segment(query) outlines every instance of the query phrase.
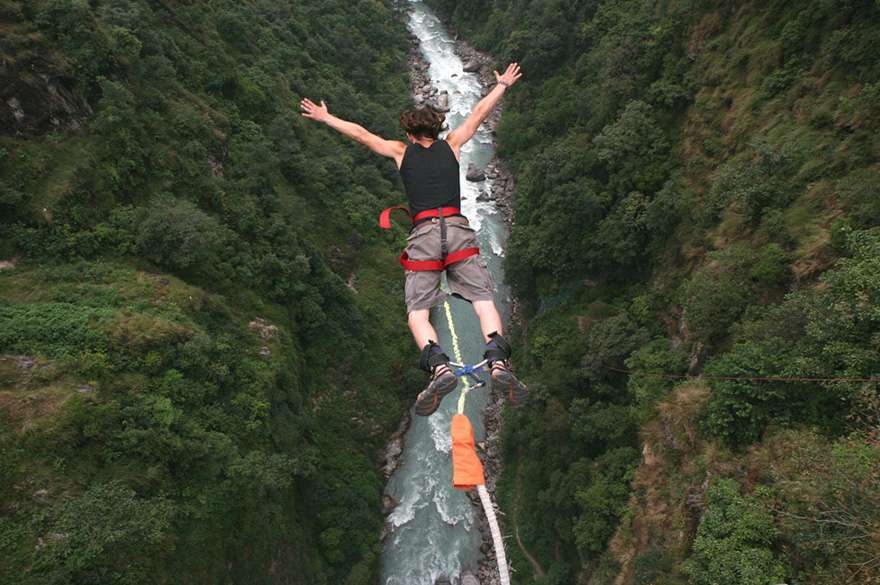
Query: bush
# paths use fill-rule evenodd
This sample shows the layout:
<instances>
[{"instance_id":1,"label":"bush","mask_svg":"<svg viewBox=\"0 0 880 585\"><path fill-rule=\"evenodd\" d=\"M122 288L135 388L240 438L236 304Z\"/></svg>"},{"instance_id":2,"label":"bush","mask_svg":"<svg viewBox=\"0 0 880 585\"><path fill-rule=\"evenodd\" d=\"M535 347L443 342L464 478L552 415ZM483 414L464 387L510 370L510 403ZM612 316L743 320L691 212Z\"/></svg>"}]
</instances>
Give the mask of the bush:
<instances>
[{"instance_id":1,"label":"bush","mask_svg":"<svg viewBox=\"0 0 880 585\"><path fill-rule=\"evenodd\" d=\"M772 243L763 247L759 252L755 263L750 272L750 277L766 287L778 287L784 285L789 277L789 271L788 258L784 250L778 244Z\"/></svg>"},{"instance_id":2,"label":"bush","mask_svg":"<svg viewBox=\"0 0 880 585\"><path fill-rule=\"evenodd\" d=\"M615 122L606 126L594 140L598 157L607 167L610 173L609 185L616 193L621 194L634 190L645 192L653 192L659 189L667 177L669 166L668 154L670 146L667 138L655 120L652 107L641 101L635 100L628 103L626 107Z\"/></svg>"},{"instance_id":3,"label":"bush","mask_svg":"<svg viewBox=\"0 0 880 585\"><path fill-rule=\"evenodd\" d=\"M722 479L711 482L706 495L706 508L700 522L691 557L685 563L684 568L693 585L773 585L784 582L785 569L773 552L773 545L778 533L768 512L754 498L740 496L737 484L732 480Z\"/></svg>"},{"instance_id":4,"label":"bush","mask_svg":"<svg viewBox=\"0 0 880 585\"><path fill-rule=\"evenodd\" d=\"M111 584L139 583L151 573L150 557L157 560L167 553L170 547L169 531L174 514L174 506L164 498L141 498L131 489L118 482L93 485L81 495L68 500L57 506L47 527L46 549L36 556L36 562L31 571L35 575L42 575L56 582L99 582Z\"/></svg>"},{"instance_id":5,"label":"bush","mask_svg":"<svg viewBox=\"0 0 880 585\"><path fill-rule=\"evenodd\" d=\"M668 376L684 374L687 368L687 355L679 349L671 349L667 339L663 338L654 340L638 349L625 362L627 369L631 372L628 379L628 389L632 393L639 408L643 415L649 415L653 410L653 406L659 401L663 399L676 383L676 379Z\"/></svg>"},{"instance_id":6,"label":"bush","mask_svg":"<svg viewBox=\"0 0 880 585\"><path fill-rule=\"evenodd\" d=\"M191 202L167 197L160 197L151 203L144 211L137 229L136 243L140 252L146 257L160 265L176 270L181 270L194 268L204 270L205 266L218 262L222 246L226 238L225 232L216 219L202 211Z\"/></svg>"},{"instance_id":7,"label":"bush","mask_svg":"<svg viewBox=\"0 0 880 585\"><path fill-rule=\"evenodd\" d=\"M748 269L752 261L751 249L745 244L738 244L710 254L708 263L696 271L682 287L681 293L685 319L691 335L698 341L707 342L716 341L727 334L729 328L741 314L749 303L752 292Z\"/></svg>"},{"instance_id":8,"label":"bush","mask_svg":"<svg viewBox=\"0 0 880 585\"><path fill-rule=\"evenodd\" d=\"M744 380L712 380L711 385L713 390L704 420L704 426L710 435L721 437L732 445L747 445L759 439L767 425L772 421L782 424L791 420L787 415L792 413L793 399L802 399L812 391L809 385L791 383ZM756 342L748 341L739 343L731 350L712 360L706 368L707 375L714 376L748 377L759 376L781 376L791 372L786 369L792 360L790 345L778 338Z\"/></svg>"},{"instance_id":9,"label":"bush","mask_svg":"<svg viewBox=\"0 0 880 585\"><path fill-rule=\"evenodd\" d=\"M796 157L792 148L777 149L763 142L752 144L753 149L748 156L729 160L720 167L715 176L714 181L704 201L704 207L701 211L703 221L707 224L714 223L729 205L736 204L751 221L757 219L766 207L782 207L788 204L796 191L791 177L796 168Z\"/></svg>"},{"instance_id":10,"label":"bush","mask_svg":"<svg viewBox=\"0 0 880 585\"><path fill-rule=\"evenodd\" d=\"M625 509L629 494L629 485L633 469L639 458L637 450L629 447L621 447L607 452L596 460L590 482L576 492L575 498L581 511L573 528L578 547L584 557L595 558L603 551L617 524L619 518Z\"/></svg>"},{"instance_id":11,"label":"bush","mask_svg":"<svg viewBox=\"0 0 880 585\"><path fill-rule=\"evenodd\" d=\"M782 535L794 550L790 557L794 569L803 573L800 581L831 585L845 582L872 583L880 580L880 549L876 545L877 530L880 525L880 443L860 434L831 443L816 434L789 432L773 438L773 442L781 447L784 457L775 457L772 464L776 510Z\"/></svg>"}]
</instances>

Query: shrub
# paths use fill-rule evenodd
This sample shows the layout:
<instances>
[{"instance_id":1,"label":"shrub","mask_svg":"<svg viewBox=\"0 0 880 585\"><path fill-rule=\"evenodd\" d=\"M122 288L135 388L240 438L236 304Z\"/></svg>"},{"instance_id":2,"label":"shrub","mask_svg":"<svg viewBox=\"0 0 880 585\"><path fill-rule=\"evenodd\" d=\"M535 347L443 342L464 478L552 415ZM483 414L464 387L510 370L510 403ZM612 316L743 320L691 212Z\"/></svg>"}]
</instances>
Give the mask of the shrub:
<instances>
[{"instance_id":1,"label":"shrub","mask_svg":"<svg viewBox=\"0 0 880 585\"><path fill-rule=\"evenodd\" d=\"M581 511L573 529L578 548L585 557L596 557L603 551L617 524L618 519L625 509L629 494L629 485L633 468L639 459L637 450L629 447L621 447L607 452L596 460L590 482L576 492L576 500Z\"/></svg>"},{"instance_id":2,"label":"shrub","mask_svg":"<svg viewBox=\"0 0 880 585\"><path fill-rule=\"evenodd\" d=\"M880 580L880 550L877 546L877 535L880 528L880 445L864 436L857 435L831 443L816 434L788 432L774 438L774 443L780 445L783 457L775 456L772 464L776 510L782 534L794 549L791 556L793 568L803 572L803 580L828 585L845 582L872 583Z\"/></svg>"},{"instance_id":3,"label":"shrub","mask_svg":"<svg viewBox=\"0 0 880 585\"><path fill-rule=\"evenodd\" d=\"M628 103L626 107L615 122L606 126L594 140L598 157L607 167L610 173L609 185L619 194L632 190L651 192L658 190L667 177L669 168L668 154L670 146L667 138L655 120L652 107L641 101L635 100Z\"/></svg>"},{"instance_id":4,"label":"shrub","mask_svg":"<svg viewBox=\"0 0 880 585\"><path fill-rule=\"evenodd\" d=\"M147 499L140 497L131 489L118 482L93 485L81 495L65 501L57 506L47 527L46 550L36 556L36 562L32 570L33 574L51 576L59 582L86 582L127 583L138 582L149 574L149 558L163 548L168 551L168 533L174 513L174 506L167 500L160 497Z\"/></svg>"},{"instance_id":5,"label":"shrub","mask_svg":"<svg viewBox=\"0 0 880 585\"><path fill-rule=\"evenodd\" d=\"M709 263L697 270L683 286L681 292L685 318L689 331L696 340L704 342L712 342L727 334L729 327L741 314L749 302L752 291L748 270L752 259L751 249L746 244L738 244L709 255Z\"/></svg>"},{"instance_id":6,"label":"shrub","mask_svg":"<svg viewBox=\"0 0 880 585\"><path fill-rule=\"evenodd\" d=\"M592 380L598 381L621 377L608 367L622 368L625 360L630 354L648 340L648 332L636 323L626 313L622 313L597 322L592 325L587 335L587 351L582 360L585 375Z\"/></svg>"},{"instance_id":7,"label":"shrub","mask_svg":"<svg viewBox=\"0 0 880 585\"><path fill-rule=\"evenodd\" d=\"M627 369L631 372L628 379L628 388L635 398L636 402L643 414L647 414L659 400L663 398L676 383L676 379L665 376L683 374L687 368L687 355L680 350L670 348L668 340L664 338L654 340L638 349L625 362Z\"/></svg>"},{"instance_id":8,"label":"shrub","mask_svg":"<svg viewBox=\"0 0 880 585\"><path fill-rule=\"evenodd\" d=\"M778 533L768 512L754 498L741 496L734 480L722 479L711 482L706 495L706 508L700 522L691 557L685 562L684 569L689 576L693 585L770 585L784 582L785 568L773 553L773 545Z\"/></svg>"},{"instance_id":9,"label":"shrub","mask_svg":"<svg viewBox=\"0 0 880 585\"><path fill-rule=\"evenodd\" d=\"M149 259L163 266L178 270L203 267L203 265L216 262L225 238L224 230L216 219L202 211L191 202L167 197L160 197L151 203L145 210L139 225L136 242L140 252Z\"/></svg>"},{"instance_id":10,"label":"shrub","mask_svg":"<svg viewBox=\"0 0 880 585\"><path fill-rule=\"evenodd\" d=\"M791 412L792 400L808 396L811 389L808 385L779 382L758 382L745 380L712 380L712 392L703 424L709 434L723 438L731 445L746 445L760 438L767 425L772 421L783 423L790 419L786 415ZM713 376L751 377L756 376L779 376L787 374L787 367L791 361L789 344L778 338L758 342L748 341L739 343L730 351L712 360L705 370L707 374Z\"/></svg>"},{"instance_id":11,"label":"shrub","mask_svg":"<svg viewBox=\"0 0 880 585\"><path fill-rule=\"evenodd\" d=\"M752 267L750 273L751 278L763 285L769 287L777 287L782 285L788 280L789 274L788 258L785 252L778 244L770 243L763 247L758 254L756 262Z\"/></svg>"},{"instance_id":12,"label":"shrub","mask_svg":"<svg viewBox=\"0 0 880 585\"><path fill-rule=\"evenodd\" d=\"M709 224L715 222L723 211L731 204L737 204L744 213L752 220L756 220L766 207L781 207L788 204L795 191L795 186L790 179L795 169L796 156L792 148L777 149L763 142L753 144L751 153L747 156L729 160L720 167L715 176L714 181L704 201L704 207L701 211L703 222Z\"/></svg>"}]
</instances>

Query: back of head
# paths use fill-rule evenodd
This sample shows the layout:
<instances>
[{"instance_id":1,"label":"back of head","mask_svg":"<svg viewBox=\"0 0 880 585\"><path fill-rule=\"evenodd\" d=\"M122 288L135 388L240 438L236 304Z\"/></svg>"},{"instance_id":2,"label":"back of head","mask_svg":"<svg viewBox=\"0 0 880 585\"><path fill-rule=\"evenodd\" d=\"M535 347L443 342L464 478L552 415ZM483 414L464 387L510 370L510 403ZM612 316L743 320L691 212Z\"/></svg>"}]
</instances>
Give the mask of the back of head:
<instances>
[{"instance_id":1,"label":"back of head","mask_svg":"<svg viewBox=\"0 0 880 585\"><path fill-rule=\"evenodd\" d=\"M400 125L407 133L411 134L417 138L423 137L437 140L440 131L444 129L445 114L430 106L417 106L419 107L410 108L401 113L400 118Z\"/></svg>"}]
</instances>

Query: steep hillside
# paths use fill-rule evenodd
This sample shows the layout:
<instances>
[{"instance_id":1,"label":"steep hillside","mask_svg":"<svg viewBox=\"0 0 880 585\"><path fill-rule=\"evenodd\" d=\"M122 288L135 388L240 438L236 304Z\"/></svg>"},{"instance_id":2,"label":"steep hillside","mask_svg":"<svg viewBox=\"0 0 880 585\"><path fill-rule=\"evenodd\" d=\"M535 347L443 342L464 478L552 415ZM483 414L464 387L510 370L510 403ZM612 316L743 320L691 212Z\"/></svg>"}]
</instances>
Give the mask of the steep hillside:
<instances>
[{"instance_id":1,"label":"steep hillside","mask_svg":"<svg viewBox=\"0 0 880 585\"><path fill-rule=\"evenodd\" d=\"M394 136L397 112L409 101L406 28L384 3L372 1L303 3L256 0L197 3L178 0L11 0L0 3L0 370L0 584L92 583L373 583L378 563L382 479L378 472L377 452L416 388L394 248L373 226L376 211L400 193L394 167L300 117L296 108L300 96L326 100L333 111Z\"/></svg>"},{"instance_id":2,"label":"steep hillside","mask_svg":"<svg viewBox=\"0 0 880 585\"><path fill-rule=\"evenodd\" d=\"M432 2L460 34L504 62L520 61L524 80L508 96L499 136L500 154L512 162L517 179L516 210L507 270L524 306L518 365L535 390L532 405L507 420L502 501L523 543L547 575L532 579L531 561L514 549L518 583L665 584L880 583L880 399L880 195L880 4L871 0L813 0L808 2L620 1Z\"/></svg>"}]
</instances>

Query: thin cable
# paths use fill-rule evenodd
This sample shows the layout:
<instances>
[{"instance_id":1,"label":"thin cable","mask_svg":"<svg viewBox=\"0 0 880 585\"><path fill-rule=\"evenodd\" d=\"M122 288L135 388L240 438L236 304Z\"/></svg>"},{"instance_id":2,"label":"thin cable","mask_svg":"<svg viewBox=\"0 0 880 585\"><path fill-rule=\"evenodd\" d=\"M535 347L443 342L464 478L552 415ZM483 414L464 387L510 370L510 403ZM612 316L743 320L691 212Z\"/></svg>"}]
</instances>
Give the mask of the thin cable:
<instances>
[{"instance_id":1,"label":"thin cable","mask_svg":"<svg viewBox=\"0 0 880 585\"><path fill-rule=\"evenodd\" d=\"M601 367L613 371L630 375L634 374L642 376L672 379L703 379L729 381L783 382L812 382L816 383L827 382L867 382L880 383L880 377L816 377L794 376L727 376L702 374L695 376L684 374L645 373L613 367L603 364L600 364Z\"/></svg>"}]
</instances>

